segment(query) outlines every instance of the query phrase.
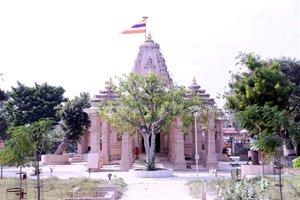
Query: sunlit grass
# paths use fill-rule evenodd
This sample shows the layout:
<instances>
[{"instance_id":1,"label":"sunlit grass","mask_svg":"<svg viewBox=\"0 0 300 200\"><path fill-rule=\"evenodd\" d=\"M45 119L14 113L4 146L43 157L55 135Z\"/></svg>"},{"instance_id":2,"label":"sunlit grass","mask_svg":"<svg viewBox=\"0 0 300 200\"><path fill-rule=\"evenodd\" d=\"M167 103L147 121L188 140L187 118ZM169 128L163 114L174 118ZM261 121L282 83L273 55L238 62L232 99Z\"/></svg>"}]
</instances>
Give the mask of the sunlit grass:
<instances>
[{"instance_id":1,"label":"sunlit grass","mask_svg":"<svg viewBox=\"0 0 300 200\"><path fill-rule=\"evenodd\" d=\"M56 177L52 177L50 178L46 178L41 180L41 195L42 199L49 200L54 200L72 197L73 188L78 187L82 188L81 191L83 191L82 194L89 195L93 196L94 193L93 188L100 186L106 186L108 185L117 186L119 195L122 195L126 188L126 184L123 179L120 178L112 179L110 184L107 180L99 179L77 178L71 178L67 180L61 180ZM19 179L12 178L0 179L0 200L11 199L16 199L16 194L14 193L7 192L7 189L12 188L19 187ZM37 199L36 180L32 179L24 179L23 184L24 188L27 194L25 199Z\"/></svg>"}]
</instances>

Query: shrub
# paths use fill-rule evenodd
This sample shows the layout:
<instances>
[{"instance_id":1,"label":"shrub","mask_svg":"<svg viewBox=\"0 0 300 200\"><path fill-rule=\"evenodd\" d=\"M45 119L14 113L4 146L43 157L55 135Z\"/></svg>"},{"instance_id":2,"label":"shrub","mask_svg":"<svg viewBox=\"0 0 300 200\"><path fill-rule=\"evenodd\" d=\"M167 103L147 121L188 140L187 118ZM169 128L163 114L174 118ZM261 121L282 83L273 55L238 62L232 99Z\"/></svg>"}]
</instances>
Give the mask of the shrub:
<instances>
[{"instance_id":1,"label":"shrub","mask_svg":"<svg viewBox=\"0 0 300 200\"><path fill-rule=\"evenodd\" d=\"M293 160L293 167L296 168L300 169L300 157Z\"/></svg>"}]
</instances>

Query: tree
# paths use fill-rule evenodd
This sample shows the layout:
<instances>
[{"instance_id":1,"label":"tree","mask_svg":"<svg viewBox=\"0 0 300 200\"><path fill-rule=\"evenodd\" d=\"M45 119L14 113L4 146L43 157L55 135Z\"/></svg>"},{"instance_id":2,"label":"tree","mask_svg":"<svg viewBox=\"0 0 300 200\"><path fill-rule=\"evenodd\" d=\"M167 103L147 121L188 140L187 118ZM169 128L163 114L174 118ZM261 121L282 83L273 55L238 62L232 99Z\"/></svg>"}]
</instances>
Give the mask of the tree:
<instances>
[{"instance_id":1,"label":"tree","mask_svg":"<svg viewBox=\"0 0 300 200\"><path fill-rule=\"evenodd\" d=\"M282 182L281 171L282 167L281 163L282 151L281 147L282 143L282 138L278 137L278 135L276 134L267 134L263 136L255 143L255 144L257 148L270 158L274 159L275 163L276 166L279 171L278 175L279 177L279 182L280 194L281 200L283 199Z\"/></svg>"},{"instance_id":2,"label":"tree","mask_svg":"<svg viewBox=\"0 0 300 200\"><path fill-rule=\"evenodd\" d=\"M64 88L60 87L51 86L46 83L40 85L36 83L34 87L29 87L19 82L17 87L12 87L12 91L9 93L10 97L5 106L10 122L15 126L30 124L44 118L51 118L56 122L60 120L60 118L57 114L57 111L60 109L62 101L63 102L67 100L63 97L64 92Z\"/></svg>"},{"instance_id":3,"label":"tree","mask_svg":"<svg viewBox=\"0 0 300 200\"><path fill-rule=\"evenodd\" d=\"M66 103L62 109L61 114L61 125L62 129L64 132L64 139L55 152L55 154L62 154L69 144L73 142L78 142L82 136L87 130L90 125L90 120L88 116L84 111L84 109L90 107L90 98L88 93L82 93L81 92L80 97L76 97L72 100L70 100Z\"/></svg>"},{"instance_id":4,"label":"tree","mask_svg":"<svg viewBox=\"0 0 300 200\"><path fill-rule=\"evenodd\" d=\"M284 110L287 108L289 99L293 91L293 86L291 82L287 80L283 73L279 69L279 63L269 63L265 61L261 60L259 56L251 54L240 54L236 59L240 59L239 64L247 68L243 71L232 75L232 79L229 85L230 91L226 95L226 107L233 110L238 111L245 110L248 105L255 105L262 106L266 105L273 106L277 106L279 110Z\"/></svg>"},{"instance_id":5,"label":"tree","mask_svg":"<svg viewBox=\"0 0 300 200\"><path fill-rule=\"evenodd\" d=\"M35 170L35 174L37 175L37 187L36 185L37 191L37 199L40 200L41 193L40 190L41 189L40 182L40 173L39 160L40 162L42 152L45 147L51 133L52 133L54 126L53 127L54 122L52 120L48 119L40 119L40 120L33 123L28 127L28 130L30 134L30 138L32 143L33 143L35 148L34 149L31 153L33 156L31 160L32 162L32 166L33 166Z\"/></svg>"},{"instance_id":6,"label":"tree","mask_svg":"<svg viewBox=\"0 0 300 200\"><path fill-rule=\"evenodd\" d=\"M289 135L295 148L297 156L298 155L300 155L300 102L300 78L299 80L300 74L300 61L298 60L285 57L283 57L279 59L273 59L269 60L269 63L278 63L280 67L280 69L288 80L294 84L295 89L290 98L289 99L289 107L287 111L288 116L290 120L294 122L294 126L293 131L289 130Z\"/></svg>"},{"instance_id":7,"label":"tree","mask_svg":"<svg viewBox=\"0 0 300 200\"><path fill-rule=\"evenodd\" d=\"M281 121L286 115L286 111L289 105L289 99L294 90L292 83L286 79L283 73L279 69L279 65L276 63L269 63L260 59L260 57L252 54L242 54L237 58L240 59L239 63L246 67L246 70L232 75L232 79L229 84L230 90L226 95L226 108L235 112L238 117L239 121L243 128L248 128L252 133L257 134L263 131L280 131L280 125L276 122L279 122L278 118L271 118L269 114L280 116ZM261 117L263 115L266 117Z\"/></svg>"},{"instance_id":8,"label":"tree","mask_svg":"<svg viewBox=\"0 0 300 200\"><path fill-rule=\"evenodd\" d=\"M255 135L257 139L256 143L256 147L268 156L272 156L277 158L279 170L281 167L280 161L281 157L281 143L283 139L288 139L289 131L295 131L296 125L289 120L287 113L289 109L289 101L294 91L293 85L280 70L280 66L278 62L270 62L261 60L259 56L251 54L242 54L237 58L241 60L238 62L247 68L244 71L233 75L232 80L229 84L230 90L227 94L226 99L227 100L226 104L227 108L235 111L238 122L242 128L248 129L251 133ZM282 200L281 176L279 175L281 198Z\"/></svg>"},{"instance_id":9,"label":"tree","mask_svg":"<svg viewBox=\"0 0 300 200\"><path fill-rule=\"evenodd\" d=\"M121 134L126 133L133 134L137 131L141 134L144 140L144 144L146 153L146 158L147 170L155 170L155 139L158 133L162 132L166 134L168 126L175 117L180 117L183 123L183 127L187 127L191 119L190 108L195 103L195 99L191 100L185 100L185 91L183 87L175 86L166 86L164 81L160 76L150 73L144 76L142 75L131 74L123 78L119 78L119 85L117 88L111 81L109 84L119 98L112 100L99 103L99 114L102 118L107 120L114 128L118 128Z\"/></svg>"},{"instance_id":10,"label":"tree","mask_svg":"<svg viewBox=\"0 0 300 200\"><path fill-rule=\"evenodd\" d=\"M289 104L289 99L294 90L292 83L286 79L283 73L279 69L278 63L271 63L261 60L259 56L251 54L242 54L238 56L239 63L247 69L232 75L232 79L229 84L230 90L226 95L226 105L227 109L232 110L236 113L237 120L240 126L247 129L258 137L263 137L265 133L271 134L276 133L280 134L286 138L289 123L285 124L282 122L289 122L286 114Z\"/></svg>"},{"instance_id":11,"label":"tree","mask_svg":"<svg viewBox=\"0 0 300 200\"><path fill-rule=\"evenodd\" d=\"M37 176L37 195L38 193L37 199L40 199L40 175L39 177L40 172L39 163L42 151L48 139L49 134L53 129L53 121L48 119L42 119L36 122L35 122L30 125L25 125L14 127L10 127L9 134L11 134L11 137L8 141L7 139L5 147L0 153L0 164L6 165L20 167L20 188L22 188L22 167L31 165L35 168L35 173Z\"/></svg>"},{"instance_id":12,"label":"tree","mask_svg":"<svg viewBox=\"0 0 300 200\"><path fill-rule=\"evenodd\" d=\"M28 130L28 127L24 126L20 126L16 127L11 127L8 131L8 133L12 135L10 139L6 141L6 144L4 149L0 151L0 161L1 165L13 166L20 167L20 171L19 174L20 178L20 182L19 186L21 190L23 188L22 183L22 167L29 166L30 162L30 157L31 157L35 147L33 142L32 142L30 138L30 134ZM23 192L20 192L20 199L22 198Z\"/></svg>"}]
</instances>

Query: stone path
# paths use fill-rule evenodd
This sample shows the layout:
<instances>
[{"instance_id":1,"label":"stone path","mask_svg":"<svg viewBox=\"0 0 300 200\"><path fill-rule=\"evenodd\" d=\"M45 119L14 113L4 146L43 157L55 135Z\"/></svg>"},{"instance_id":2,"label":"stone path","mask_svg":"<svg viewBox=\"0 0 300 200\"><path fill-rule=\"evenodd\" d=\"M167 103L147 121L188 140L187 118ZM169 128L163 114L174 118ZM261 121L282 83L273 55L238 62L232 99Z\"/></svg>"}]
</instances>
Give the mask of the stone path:
<instances>
[{"instance_id":1,"label":"stone path","mask_svg":"<svg viewBox=\"0 0 300 200\"><path fill-rule=\"evenodd\" d=\"M138 200L142 199L149 200L166 200L170 199L175 200L190 200L194 199L189 194L188 188L185 185L188 180L178 177L174 176L169 178L155 178L157 179L149 178L137 178L129 180L125 180L128 184L128 189L121 199L122 200Z\"/></svg>"}]
</instances>

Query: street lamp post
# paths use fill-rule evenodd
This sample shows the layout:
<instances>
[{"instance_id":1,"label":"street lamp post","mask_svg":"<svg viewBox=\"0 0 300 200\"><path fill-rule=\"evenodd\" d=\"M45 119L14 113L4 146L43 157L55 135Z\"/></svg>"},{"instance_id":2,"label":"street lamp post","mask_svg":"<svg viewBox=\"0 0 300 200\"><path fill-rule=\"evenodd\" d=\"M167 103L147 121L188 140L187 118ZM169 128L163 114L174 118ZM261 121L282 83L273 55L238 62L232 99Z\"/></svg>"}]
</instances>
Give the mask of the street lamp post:
<instances>
[{"instance_id":1,"label":"street lamp post","mask_svg":"<svg viewBox=\"0 0 300 200\"><path fill-rule=\"evenodd\" d=\"M196 112L194 113L195 121L195 154L196 168L197 180L198 178L198 161L199 157L198 152L198 145L197 130L197 122L198 112Z\"/></svg>"}]
</instances>

